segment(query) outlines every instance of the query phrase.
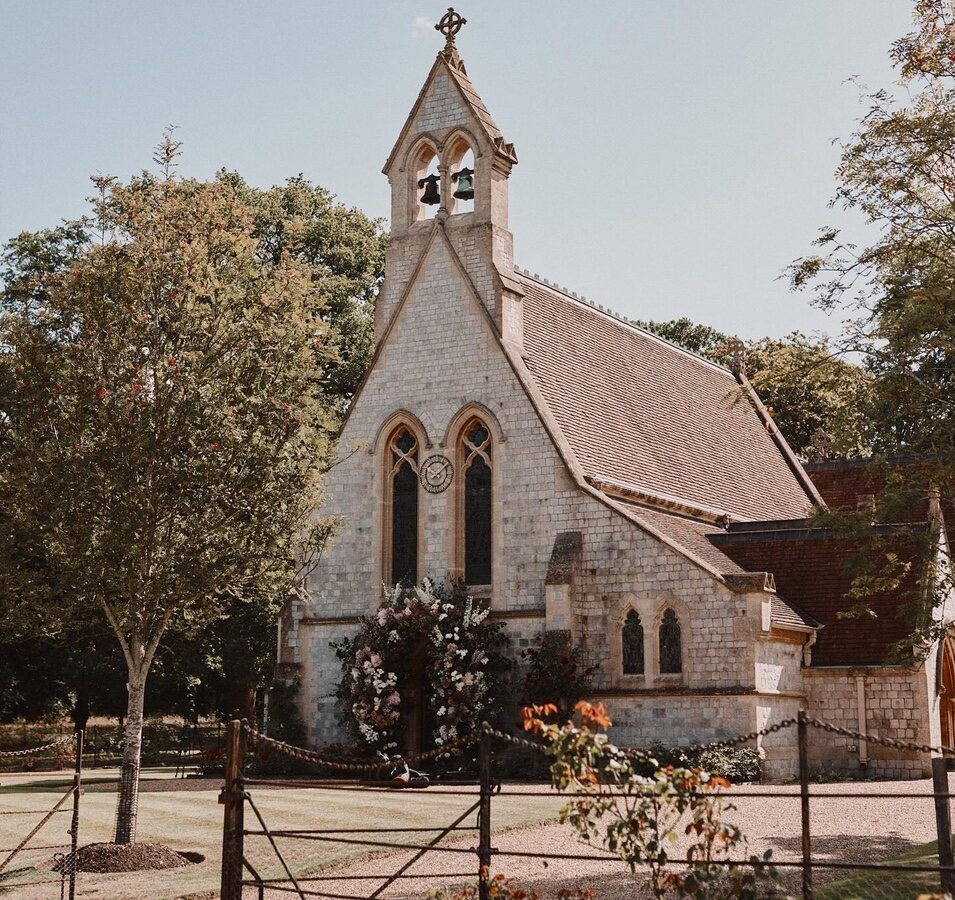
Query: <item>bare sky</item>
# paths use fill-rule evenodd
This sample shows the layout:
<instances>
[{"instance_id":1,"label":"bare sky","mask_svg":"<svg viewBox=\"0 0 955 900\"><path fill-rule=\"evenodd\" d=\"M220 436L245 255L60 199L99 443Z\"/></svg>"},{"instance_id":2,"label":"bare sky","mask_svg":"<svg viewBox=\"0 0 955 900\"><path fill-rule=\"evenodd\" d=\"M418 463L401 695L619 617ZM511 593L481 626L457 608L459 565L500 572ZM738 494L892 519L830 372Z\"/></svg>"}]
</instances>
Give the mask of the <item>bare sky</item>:
<instances>
[{"instance_id":1,"label":"bare sky","mask_svg":"<svg viewBox=\"0 0 955 900\"><path fill-rule=\"evenodd\" d=\"M470 76L521 161L511 176L511 220L517 263L630 317L662 319L683 315L747 337L839 328L776 278L790 260L806 251L818 227L845 219L828 207L839 152L832 140L850 135L863 109L852 75L873 87L892 86L887 47L911 25L909 0L462 0L459 10L470 20L457 39ZM145 166L165 125L175 123L186 146L181 172L205 178L224 165L263 187L300 172L374 216L388 213L388 185L380 170L442 41L431 27L449 0L165 0L0 0L0 239L82 213L94 172L126 177Z\"/></svg>"}]
</instances>

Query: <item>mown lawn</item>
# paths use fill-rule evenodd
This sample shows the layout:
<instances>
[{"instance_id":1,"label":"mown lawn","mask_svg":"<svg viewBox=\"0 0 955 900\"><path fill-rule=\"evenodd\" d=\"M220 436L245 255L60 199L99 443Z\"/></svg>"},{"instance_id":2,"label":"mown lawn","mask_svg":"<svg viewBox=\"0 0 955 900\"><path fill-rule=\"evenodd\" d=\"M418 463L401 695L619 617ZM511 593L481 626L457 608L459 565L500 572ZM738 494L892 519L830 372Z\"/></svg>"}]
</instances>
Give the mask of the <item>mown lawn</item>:
<instances>
[{"instance_id":1,"label":"mown lawn","mask_svg":"<svg viewBox=\"0 0 955 900\"><path fill-rule=\"evenodd\" d=\"M167 771L161 790L141 792L138 840L165 843L177 850L203 853L205 862L163 872L79 875L76 896L90 900L167 900L215 896L219 879L222 815L217 786L209 783L169 782ZM472 798L410 790L382 792L254 787L250 792L269 827L282 829L385 827L399 828L445 826L467 808ZM87 780L90 789L81 800L80 844L110 840L115 813L115 799L110 775L91 771ZM26 779L22 776L0 779L0 812L49 808L66 785L66 776L44 774ZM368 854L367 847L285 839L279 845L296 874L311 873L325 866ZM562 801L544 792L540 797L496 798L493 807L493 823L499 829L554 819ZM28 886L24 881L53 875L46 867L54 850L34 852L24 860L39 867L13 881L3 881L0 896L26 900L52 900L59 897L59 886ZM247 856L263 877L279 877L281 870L265 838L247 838ZM0 848L14 847L39 815L0 815ZM68 841L69 814L59 815L36 836L37 844L60 844ZM393 833L384 839L416 843L421 836ZM247 810L246 828L260 827ZM145 780L159 774L145 772Z\"/></svg>"},{"instance_id":2,"label":"mown lawn","mask_svg":"<svg viewBox=\"0 0 955 900\"><path fill-rule=\"evenodd\" d=\"M877 900L881 898L888 900L914 900L921 895L939 892L941 888L938 874L930 872L914 872L863 870L821 886L814 891L815 900ZM937 842L932 842L897 858L885 862L893 864L917 866L938 866L938 855Z\"/></svg>"}]
</instances>

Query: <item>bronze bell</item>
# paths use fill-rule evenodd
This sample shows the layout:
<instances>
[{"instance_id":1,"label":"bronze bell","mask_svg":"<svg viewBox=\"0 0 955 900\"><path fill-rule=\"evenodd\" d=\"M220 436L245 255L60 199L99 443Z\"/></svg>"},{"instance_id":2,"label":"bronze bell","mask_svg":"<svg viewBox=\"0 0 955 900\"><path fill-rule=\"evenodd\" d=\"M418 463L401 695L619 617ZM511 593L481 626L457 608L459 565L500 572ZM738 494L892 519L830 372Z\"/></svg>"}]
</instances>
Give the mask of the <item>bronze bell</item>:
<instances>
[{"instance_id":1,"label":"bronze bell","mask_svg":"<svg viewBox=\"0 0 955 900\"><path fill-rule=\"evenodd\" d=\"M440 197L438 188L439 178L437 175L430 175L418 180L418 188L424 188L424 192L420 199L422 203L430 205L435 205L440 203Z\"/></svg>"},{"instance_id":2,"label":"bronze bell","mask_svg":"<svg viewBox=\"0 0 955 900\"><path fill-rule=\"evenodd\" d=\"M473 171L465 166L459 172L452 174L452 181L457 182L457 188L454 192L453 196L458 199L463 200L471 200L474 198L473 175Z\"/></svg>"}]
</instances>

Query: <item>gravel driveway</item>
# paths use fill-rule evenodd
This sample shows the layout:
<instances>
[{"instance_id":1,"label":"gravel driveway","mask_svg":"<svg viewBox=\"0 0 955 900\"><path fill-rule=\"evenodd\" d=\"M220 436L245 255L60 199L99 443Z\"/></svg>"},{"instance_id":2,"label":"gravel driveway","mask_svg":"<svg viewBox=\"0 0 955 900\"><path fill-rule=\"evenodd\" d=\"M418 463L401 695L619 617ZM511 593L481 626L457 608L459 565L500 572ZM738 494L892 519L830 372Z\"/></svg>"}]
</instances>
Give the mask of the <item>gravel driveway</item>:
<instances>
[{"instance_id":1,"label":"gravel driveway","mask_svg":"<svg viewBox=\"0 0 955 900\"><path fill-rule=\"evenodd\" d=\"M819 861L867 862L887 861L936 838L931 780L814 785L811 822L814 858ZM639 877L635 879L621 862L543 861L536 854L559 853L581 857L597 852L580 844L571 828L554 823L521 828L494 835L493 844L497 849L535 854L524 857L495 856L492 873L503 871L524 886L536 886L548 899L561 887L590 887L599 900L621 900L643 896ZM800 810L797 786L744 786L730 792L738 810L729 818L741 827L753 851L771 850L778 861L800 859ZM422 877L393 886L381 896L388 898L422 897L430 886L460 884L464 879L444 877L446 873L469 871L475 866L474 856L462 853L444 854L429 853L407 871ZM313 882L307 887L329 893L368 894L381 882L353 880L356 875L391 874L412 856L408 851L391 853L325 870L322 874L344 876L347 880L319 883ZM446 843L446 847L469 848L476 838L469 837ZM545 791L545 787L505 786L504 790ZM907 793L919 795L910 799L885 798L884 794ZM829 872L817 870L816 884L829 880ZM747 790L772 795L768 797L745 797ZM852 796L825 798L833 794L847 794ZM274 898L290 896L270 891Z\"/></svg>"}]
</instances>

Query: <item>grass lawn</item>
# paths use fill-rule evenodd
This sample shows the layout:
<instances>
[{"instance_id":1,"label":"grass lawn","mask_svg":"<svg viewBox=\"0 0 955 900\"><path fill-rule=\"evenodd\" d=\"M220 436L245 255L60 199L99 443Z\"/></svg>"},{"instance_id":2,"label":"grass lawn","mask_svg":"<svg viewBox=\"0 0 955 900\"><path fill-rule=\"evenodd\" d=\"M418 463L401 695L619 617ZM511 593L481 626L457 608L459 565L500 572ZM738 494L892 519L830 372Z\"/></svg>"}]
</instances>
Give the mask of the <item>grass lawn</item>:
<instances>
[{"instance_id":1,"label":"grass lawn","mask_svg":"<svg viewBox=\"0 0 955 900\"><path fill-rule=\"evenodd\" d=\"M913 900L923 894L931 894L941 891L938 873L863 870L819 887L814 892L815 900L872 900L879 897L888 900ZM929 866L938 865L937 842L931 842L909 853L888 861L893 864Z\"/></svg>"},{"instance_id":2,"label":"grass lawn","mask_svg":"<svg viewBox=\"0 0 955 900\"><path fill-rule=\"evenodd\" d=\"M144 780L162 776L162 790L145 790L140 794L138 840L164 843L178 850L204 854L205 862L173 870L109 875L80 874L77 884L77 897L101 900L170 900L174 898L214 896L219 882L222 808L218 803L218 784L169 781L169 770L154 772L144 771ZM474 800L468 797L441 795L418 790L380 792L254 787L249 791L270 828L299 829L326 828L446 826ZM90 771L81 807L80 844L110 840L115 813L114 773ZM0 812L48 808L69 783L66 775L46 773L35 776L4 776L0 783ZM296 874L311 873L325 866L368 854L368 848L284 839L278 843ZM492 807L492 821L498 829L553 819L563 801L543 791L540 797L496 798ZM265 838L248 837L245 853L263 877L276 877L282 871ZM39 817L35 815L0 815L0 848L14 847ZM59 885L31 887L19 880L6 882L0 897L46 900L59 897ZM68 841L69 814L58 815L37 835L36 844L61 844ZM34 852L24 860L28 863L46 864L54 850ZM422 840L420 835L396 834L373 838L413 843ZM260 827L247 808L246 828ZM24 879L50 876L49 871L40 869L41 874L25 872Z\"/></svg>"}]
</instances>

